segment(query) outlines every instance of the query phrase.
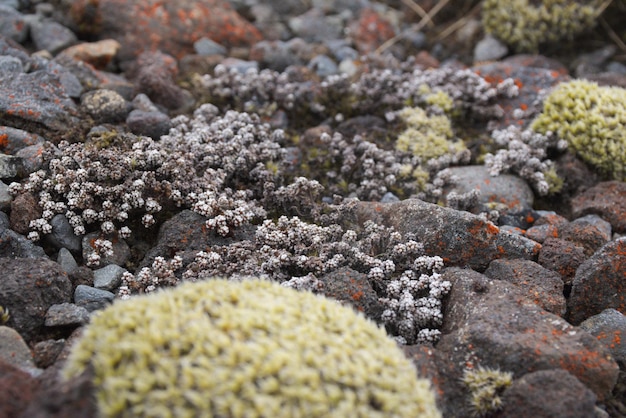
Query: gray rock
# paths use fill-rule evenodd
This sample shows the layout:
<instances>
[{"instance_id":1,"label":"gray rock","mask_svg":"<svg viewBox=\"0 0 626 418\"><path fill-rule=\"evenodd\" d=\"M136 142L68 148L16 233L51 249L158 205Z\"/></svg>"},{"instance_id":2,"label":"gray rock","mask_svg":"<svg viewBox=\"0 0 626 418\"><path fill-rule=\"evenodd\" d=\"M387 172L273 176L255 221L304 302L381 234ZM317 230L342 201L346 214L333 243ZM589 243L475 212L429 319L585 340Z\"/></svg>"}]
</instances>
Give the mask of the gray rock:
<instances>
[{"instance_id":1,"label":"gray rock","mask_svg":"<svg viewBox=\"0 0 626 418\"><path fill-rule=\"evenodd\" d=\"M24 175L25 172L22 158L18 157L12 155L0 154L0 179L9 179Z\"/></svg>"},{"instance_id":2,"label":"gray rock","mask_svg":"<svg viewBox=\"0 0 626 418\"><path fill-rule=\"evenodd\" d=\"M114 299L115 295L108 291L94 288L94 287L83 285L78 285L75 290L74 295L74 302L79 306L84 307L87 311L91 312L102 309L109 305Z\"/></svg>"},{"instance_id":3,"label":"gray rock","mask_svg":"<svg viewBox=\"0 0 626 418\"><path fill-rule=\"evenodd\" d=\"M526 295L510 283L498 280L492 280L472 270L453 268L444 270L443 279L452 282L452 287L445 307L442 331L443 335L437 346L442 358L443 374L450 385L455 386L466 368L480 366L513 373L515 378L540 370L562 369L572 374L593 392L601 401L608 398L618 378L619 368L607 349L594 337L585 331L571 325L558 316L545 311L528 299ZM462 399L452 391L445 396L441 403L449 411L463 410ZM451 416L462 416L452 412Z\"/></svg>"},{"instance_id":4,"label":"gray rock","mask_svg":"<svg viewBox=\"0 0 626 418\"><path fill-rule=\"evenodd\" d=\"M4 211L11 208L10 207L12 198L8 191L8 185L5 183L0 181L0 211Z\"/></svg>"},{"instance_id":5,"label":"gray rock","mask_svg":"<svg viewBox=\"0 0 626 418\"><path fill-rule=\"evenodd\" d=\"M89 322L89 312L84 307L78 306L72 303L64 303L60 304L52 305L48 310L45 317L45 326L49 327L60 326L78 326L83 325Z\"/></svg>"},{"instance_id":6,"label":"gray rock","mask_svg":"<svg viewBox=\"0 0 626 418\"><path fill-rule=\"evenodd\" d=\"M326 55L321 54L314 57L309 63L307 67L314 71L315 73L321 77L326 77L330 75L334 75L338 73L338 67L336 63L330 58Z\"/></svg>"},{"instance_id":7,"label":"gray rock","mask_svg":"<svg viewBox=\"0 0 626 418\"><path fill-rule=\"evenodd\" d=\"M596 337L599 341L605 345L611 353L616 361L622 365L626 365L626 340L624 337L626 334L626 316L620 312L614 309L607 309L587 319L580 324L580 327Z\"/></svg>"},{"instance_id":8,"label":"gray rock","mask_svg":"<svg viewBox=\"0 0 626 418\"><path fill-rule=\"evenodd\" d=\"M82 246L81 237L76 236L74 233L73 228L70 224L65 215L61 214L57 214L50 220L50 224L52 227L52 233L46 237L52 245L53 245L58 249L65 248L72 252L80 253Z\"/></svg>"},{"instance_id":9,"label":"gray rock","mask_svg":"<svg viewBox=\"0 0 626 418\"><path fill-rule=\"evenodd\" d=\"M140 110L146 112L160 112L159 108L153 103L147 95L143 93L139 93L133 98L132 103L134 110Z\"/></svg>"},{"instance_id":10,"label":"gray rock","mask_svg":"<svg viewBox=\"0 0 626 418\"><path fill-rule=\"evenodd\" d=\"M71 298L72 286L66 274L56 262L42 258L26 260L22 259L0 258L0 269L3 273L3 278L0 282L0 306L10 309L10 317L6 325L11 327L18 331L27 342L40 337L44 334L43 329L46 313L52 305L69 302Z\"/></svg>"},{"instance_id":11,"label":"gray rock","mask_svg":"<svg viewBox=\"0 0 626 418\"><path fill-rule=\"evenodd\" d=\"M476 45L474 49L474 62L495 61L507 55L508 53L508 47L503 43L497 39L491 36L487 36L479 41Z\"/></svg>"},{"instance_id":12,"label":"gray rock","mask_svg":"<svg viewBox=\"0 0 626 418\"><path fill-rule=\"evenodd\" d=\"M38 50L45 50L54 55L64 49L76 43L78 40L76 36L71 30L57 22L43 20L35 21L30 24L30 34L34 44Z\"/></svg>"},{"instance_id":13,"label":"gray rock","mask_svg":"<svg viewBox=\"0 0 626 418\"><path fill-rule=\"evenodd\" d=\"M81 98L81 106L84 111L92 116L97 122L112 123L120 122L125 120L130 111L130 106L121 95L114 91L105 89L101 89L85 93Z\"/></svg>"},{"instance_id":14,"label":"gray rock","mask_svg":"<svg viewBox=\"0 0 626 418\"><path fill-rule=\"evenodd\" d=\"M112 291L121 285L122 276L127 270L117 265L111 264L99 269L94 271L94 287L100 289Z\"/></svg>"},{"instance_id":15,"label":"gray rock","mask_svg":"<svg viewBox=\"0 0 626 418\"><path fill-rule=\"evenodd\" d=\"M25 41L28 35L28 26L25 17L14 8L7 5L0 4L0 35L16 42L21 43Z\"/></svg>"},{"instance_id":16,"label":"gray rock","mask_svg":"<svg viewBox=\"0 0 626 418\"><path fill-rule=\"evenodd\" d=\"M0 135L6 135L6 144L2 148L3 152L7 154L14 154L19 150L34 145L43 144L46 140L39 135L33 134L27 131L6 126L2 126L0 129Z\"/></svg>"},{"instance_id":17,"label":"gray rock","mask_svg":"<svg viewBox=\"0 0 626 418\"><path fill-rule=\"evenodd\" d=\"M498 417L515 418L523 417L544 418L564 417L571 418L589 418L595 416L595 408L596 398L595 394L579 381L576 377L564 370L543 370L529 373L516 380L512 384L504 393L502 397L503 410L498 413Z\"/></svg>"},{"instance_id":18,"label":"gray rock","mask_svg":"<svg viewBox=\"0 0 626 418\"><path fill-rule=\"evenodd\" d=\"M621 312L626 312L626 280L624 280L626 261L626 237L608 243L586 261L579 266L573 281L572 288L568 303L568 319L572 324L577 324L594 315L601 313L605 309L614 308Z\"/></svg>"},{"instance_id":19,"label":"gray rock","mask_svg":"<svg viewBox=\"0 0 626 418\"><path fill-rule=\"evenodd\" d=\"M580 246L584 249L587 256L590 256L611 240L612 234L610 224L596 214L590 214L577 219L559 228L559 237L563 239L571 241Z\"/></svg>"},{"instance_id":20,"label":"gray rock","mask_svg":"<svg viewBox=\"0 0 626 418\"><path fill-rule=\"evenodd\" d=\"M44 144L42 143L40 144L32 145L22 148L15 152L15 156L22 159L23 169L25 174L30 174L42 168L43 162L43 152Z\"/></svg>"},{"instance_id":21,"label":"gray rock","mask_svg":"<svg viewBox=\"0 0 626 418\"><path fill-rule=\"evenodd\" d=\"M72 254L69 250L65 248L60 248L57 258L57 262L66 273L70 274L74 272L78 268L78 264Z\"/></svg>"},{"instance_id":22,"label":"gray rock","mask_svg":"<svg viewBox=\"0 0 626 418\"><path fill-rule=\"evenodd\" d=\"M32 357L31 351L20 334L15 330L7 326L0 326L0 359L23 370L30 370L35 369L35 364Z\"/></svg>"},{"instance_id":23,"label":"gray rock","mask_svg":"<svg viewBox=\"0 0 626 418\"><path fill-rule=\"evenodd\" d=\"M163 135L167 134L171 126L170 118L165 114L159 111L145 111L136 109L131 111L126 120L127 125L131 132L137 135L147 136L157 140Z\"/></svg>"},{"instance_id":24,"label":"gray rock","mask_svg":"<svg viewBox=\"0 0 626 418\"><path fill-rule=\"evenodd\" d=\"M458 178L458 182L450 188L445 190L444 196L447 196L451 191L460 195L477 189L480 193L478 200L479 206L474 212L487 211L496 209L503 213L509 212L518 213L532 208L534 197L533 191L524 180L516 176L508 174L504 174L497 176L490 176L489 169L482 165L480 166L471 166L453 167L449 169L453 175Z\"/></svg>"},{"instance_id":25,"label":"gray rock","mask_svg":"<svg viewBox=\"0 0 626 418\"><path fill-rule=\"evenodd\" d=\"M24 69L22 62L17 58L9 56L0 56L0 80L6 78L12 77L16 74L23 73Z\"/></svg>"},{"instance_id":26,"label":"gray rock","mask_svg":"<svg viewBox=\"0 0 626 418\"><path fill-rule=\"evenodd\" d=\"M113 245L113 254L108 256L102 254L99 263L96 267L102 267L110 264L123 265L127 262L130 257L130 249L127 243L121 239L110 240ZM88 260L90 255L95 252L95 250L93 242L97 239L101 238L101 232L93 232L83 236L82 241L82 254L84 260Z\"/></svg>"},{"instance_id":27,"label":"gray rock","mask_svg":"<svg viewBox=\"0 0 626 418\"><path fill-rule=\"evenodd\" d=\"M227 52L226 48L210 39L205 37L198 39L194 44L194 48L197 54L205 56L212 55L225 55Z\"/></svg>"},{"instance_id":28,"label":"gray rock","mask_svg":"<svg viewBox=\"0 0 626 418\"><path fill-rule=\"evenodd\" d=\"M558 273L565 285L571 286L578 268L587 258L584 253L584 249L573 242L556 238L548 238L543 244L538 257L538 263L544 267Z\"/></svg>"},{"instance_id":29,"label":"gray rock","mask_svg":"<svg viewBox=\"0 0 626 418\"><path fill-rule=\"evenodd\" d=\"M442 257L447 266L467 266L483 272L492 260L499 258L510 259L532 259L536 257L540 248L539 244L524 237L504 232L495 225L467 212L442 207L416 199L408 199L395 203L355 202L351 212L340 214L340 223L349 228L357 228L367 220L393 227L402 234L412 233L420 239L424 246L427 255Z\"/></svg>"},{"instance_id":30,"label":"gray rock","mask_svg":"<svg viewBox=\"0 0 626 418\"><path fill-rule=\"evenodd\" d=\"M45 67L28 73L22 73L3 81L0 85L0 124L38 134L50 140L65 138L70 139L79 134L74 129L78 121L76 117L78 114L76 106L67 93L58 74L53 73Z\"/></svg>"},{"instance_id":31,"label":"gray rock","mask_svg":"<svg viewBox=\"0 0 626 418\"><path fill-rule=\"evenodd\" d=\"M52 366L65 346L65 339L55 340L51 339L36 343L33 348L33 356L36 366L40 368L45 369Z\"/></svg>"},{"instance_id":32,"label":"gray rock","mask_svg":"<svg viewBox=\"0 0 626 418\"><path fill-rule=\"evenodd\" d=\"M314 8L302 14L288 19L288 26L294 34L308 42L322 42L328 40L342 38L342 33L344 26L340 18L336 16L326 16L321 9Z\"/></svg>"},{"instance_id":33,"label":"gray rock","mask_svg":"<svg viewBox=\"0 0 626 418\"><path fill-rule=\"evenodd\" d=\"M10 229L5 229L0 232L0 257L5 258L43 258L47 257L42 247L35 244L22 235Z\"/></svg>"},{"instance_id":34,"label":"gray rock","mask_svg":"<svg viewBox=\"0 0 626 418\"><path fill-rule=\"evenodd\" d=\"M545 310L554 314L561 316L565 314L566 310L566 302L563 292L563 282L559 274L553 271L549 270L534 262L529 260L493 260L484 274L491 279L502 280L514 284L532 301Z\"/></svg>"}]
</instances>

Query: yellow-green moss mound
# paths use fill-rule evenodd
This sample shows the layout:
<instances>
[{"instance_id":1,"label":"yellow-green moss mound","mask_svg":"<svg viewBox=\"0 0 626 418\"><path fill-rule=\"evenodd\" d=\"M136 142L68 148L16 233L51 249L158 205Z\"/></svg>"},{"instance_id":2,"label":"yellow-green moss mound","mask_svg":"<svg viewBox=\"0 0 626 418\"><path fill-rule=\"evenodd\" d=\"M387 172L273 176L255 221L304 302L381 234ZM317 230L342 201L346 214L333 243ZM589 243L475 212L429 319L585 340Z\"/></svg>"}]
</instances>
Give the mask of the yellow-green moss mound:
<instances>
[{"instance_id":1,"label":"yellow-green moss mound","mask_svg":"<svg viewBox=\"0 0 626 418\"><path fill-rule=\"evenodd\" d=\"M519 52L536 52L540 44L555 42L562 40L570 39L579 34L594 27L599 13L600 0L544 0L540 1L524 0L485 0L482 7L482 17L485 30L506 43Z\"/></svg>"},{"instance_id":2,"label":"yellow-green moss mound","mask_svg":"<svg viewBox=\"0 0 626 418\"><path fill-rule=\"evenodd\" d=\"M94 367L98 406L103 417L440 417L428 381L417 378L415 369L392 340L372 322L334 301L303 292L298 292L266 281L252 280L239 283L217 279L204 282L188 283L175 288L118 302L95 315L80 341L74 346L64 371L64 377L78 375L89 363Z\"/></svg>"},{"instance_id":3,"label":"yellow-green moss mound","mask_svg":"<svg viewBox=\"0 0 626 418\"><path fill-rule=\"evenodd\" d=\"M550 132L567 141L570 148L582 159L608 177L626 182L626 89L615 87L601 87L596 83L583 80L574 80L560 85L545 99L543 112L532 123L532 129L544 134Z\"/></svg>"}]
</instances>

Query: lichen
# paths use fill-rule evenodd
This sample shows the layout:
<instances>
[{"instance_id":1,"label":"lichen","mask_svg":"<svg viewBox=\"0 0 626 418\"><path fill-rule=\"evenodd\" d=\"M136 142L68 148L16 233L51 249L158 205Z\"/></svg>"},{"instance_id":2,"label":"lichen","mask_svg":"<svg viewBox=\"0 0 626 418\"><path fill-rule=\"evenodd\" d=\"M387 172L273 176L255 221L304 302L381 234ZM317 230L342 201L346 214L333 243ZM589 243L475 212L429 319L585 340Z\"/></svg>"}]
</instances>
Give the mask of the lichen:
<instances>
[{"instance_id":1,"label":"lichen","mask_svg":"<svg viewBox=\"0 0 626 418\"><path fill-rule=\"evenodd\" d=\"M63 372L66 378L78 375L91 364L99 412L104 417L168 416L271 417L440 417L428 380L418 378L414 367L385 331L352 310L334 301L306 292L299 292L267 281L255 280L234 281L212 279L208 281L184 284L173 289L116 303L95 315L82 337L73 348Z\"/></svg>"},{"instance_id":2,"label":"lichen","mask_svg":"<svg viewBox=\"0 0 626 418\"><path fill-rule=\"evenodd\" d=\"M601 0L582 1L562 0L544 0L537 2L526 0L487 0L483 2L482 13L483 25L487 33L492 34L512 47L518 52L536 52L541 44L566 40L570 40L575 36L596 26Z\"/></svg>"},{"instance_id":3,"label":"lichen","mask_svg":"<svg viewBox=\"0 0 626 418\"><path fill-rule=\"evenodd\" d=\"M532 123L531 128L543 134L552 135L567 142L570 148L584 161L598 170L604 175L615 180L626 181L626 89L615 87L603 87L594 82L583 80L574 80L558 85L544 102L543 111Z\"/></svg>"}]
</instances>

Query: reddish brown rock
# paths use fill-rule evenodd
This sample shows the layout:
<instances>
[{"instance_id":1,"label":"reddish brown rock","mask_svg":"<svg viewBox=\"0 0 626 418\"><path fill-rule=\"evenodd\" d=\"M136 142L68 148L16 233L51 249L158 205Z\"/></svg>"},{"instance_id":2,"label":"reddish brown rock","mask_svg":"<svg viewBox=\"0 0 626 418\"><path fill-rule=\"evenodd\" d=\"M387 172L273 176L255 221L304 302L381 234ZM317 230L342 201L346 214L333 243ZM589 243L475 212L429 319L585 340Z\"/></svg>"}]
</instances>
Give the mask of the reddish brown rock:
<instances>
[{"instance_id":1,"label":"reddish brown rock","mask_svg":"<svg viewBox=\"0 0 626 418\"><path fill-rule=\"evenodd\" d=\"M184 0L173 2L167 2L156 0L80 0L73 2L69 14L77 32L87 35L117 39L122 46L118 56L124 61L132 59L144 51L160 50L174 56L178 59L193 52L193 43L204 36L224 46L248 46L261 40L261 34L253 25L245 20L231 7L229 2L224 0Z\"/></svg>"},{"instance_id":2,"label":"reddish brown rock","mask_svg":"<svg viewBox=\"0 0 626 418\"><path fill-rule=\"evenodd\" d=\"M0 361L0 417L17 417L26 408L33 397L33 395L37 388L37 382L27 373L1 360Z\"/></svg>"},{"instance_id":3,"label":"reddish brown rock","mask_svg":"<svg viewBox=\"0 0 626 418\"><path fill-rule=\"evenodd\" d=\"M565 285L571 285L577 269L586 259L584 249L572 242L556 238L551 238L546 240L543 244L539 254L538 263L546 268L559 273Z\"/></svg>"},{"instance_id":4,"label":"reddish brown rock","mask_svg":"<svg viewBox=\"0 0 626 418\"><path fill-rule=\"evenodd\" d=\"M597 214L610 223L615 232L622 233L626 232L626 183L617 181L609 181L600 183L575 197L572 201L572 213L574 217L578 217L589 214Z\"/></svg>"},{"instance_id":5,"label":"reddish brown rock","mask_svg":"<svg viewBox=\"0 0 626 418\"><path fill-rule=\"evenodd\" d=\"M109 39L99 41L90 43L83 43L72 46L62 51L59 55L87 63L98 69L103 69L108 65L118 52L121 46L117 40ZM59 59L58 55L56 59Z\"/></svg>"},{"instance_id":6,"label":"reddish brown rock","mask_svg":"<svg viewBox=\"0 0 626 418\"><path fill-rule=\"evenodd\" d=\"M29 225L31 221L40 217L42 213L42 211L38 204L36 197L30 193L23 193L14 198L11 203L11 213L10 218L11 228L18 233L25 235L30 231Z\"/></svg>"},{"instance_id":7,"label":"reddish brown rock","mask_svg":"<svg viewBox=\"0 0 626 418\"><path fill-rule=\"evenodd\" d=\"M360 52L366 54L374 51L384 43L395 36L395 32L391 24L374 10L367 8L362 10L358 21L351 26L352 36L354 42Z\"/></svg>"},{"instance_id":8,"label":"reddish brown rock","mask_svg":"<svg viewBox=\"0 0 626 418\"><path fill-rule=\"evenodd\" d=\"M568 303L568 320L574 324L578 324L584 320L609 308L613 308L626 315L626 238L621 238L607 244L579 267L574 278L572 289Z\"/></svg>"},{"instance_id":9,"label":"reddish brown rock","mask_svg":"<svg viewBox=\"0 0 626 418\"><path fill-rule=\"evenodd\" d=\"M444 272L443 279L450 281L452 285L444 314L443 335L436 348L445 358L447 380L459 380L465 369L481 366L513 373L514 379L539 370L562 369L574 376L595 393L600 401L609 397L618 377L619 367L606 348L592 335L570 324L558 316L545 311L531 301L512 284L492 279L468 269L451 268ZM449 399L453 404L458 401Z\"/></svg>"}]
</instances>

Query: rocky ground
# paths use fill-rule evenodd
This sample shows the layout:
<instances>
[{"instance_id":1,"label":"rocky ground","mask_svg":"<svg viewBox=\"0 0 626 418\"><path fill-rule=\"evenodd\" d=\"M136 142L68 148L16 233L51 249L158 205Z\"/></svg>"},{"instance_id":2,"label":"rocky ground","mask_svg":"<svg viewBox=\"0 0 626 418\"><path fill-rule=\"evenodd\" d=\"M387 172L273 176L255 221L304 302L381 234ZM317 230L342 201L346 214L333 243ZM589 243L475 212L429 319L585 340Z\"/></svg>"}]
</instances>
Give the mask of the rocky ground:
<instances>
[{"instance_id":1,"label":"rocky ground","mask_svg":"<svg viewBox=\"0 0 626 418\"><path fill-rule=\"evenodd\" d=\"M443 416L546 417L626 417L626 237L626 184L586 164L574 153L541 136L532 144L528 128L552 88L575 77L626 88L625 3L609 1L596 26L571 39L541 44L537 54L528 54L487 35L481 17L481 2L332 0L323 1L189 0L163 3L151 0L50 1L0 0L0 265L4 274L0 284L0 417L95 417L92 389L88 374L65 383L57 377L72 344L91 315L114 301L179 283L218 276L258 276L341 300L384 326L433 385ZM461 379L469 371L484 369L513 373L512 381L481 397ZM424 276L427 282L413 295L396 294L393 289ZM419 149L414 141L422 135L432 142Z\"/></svg>"}]
</instances>

